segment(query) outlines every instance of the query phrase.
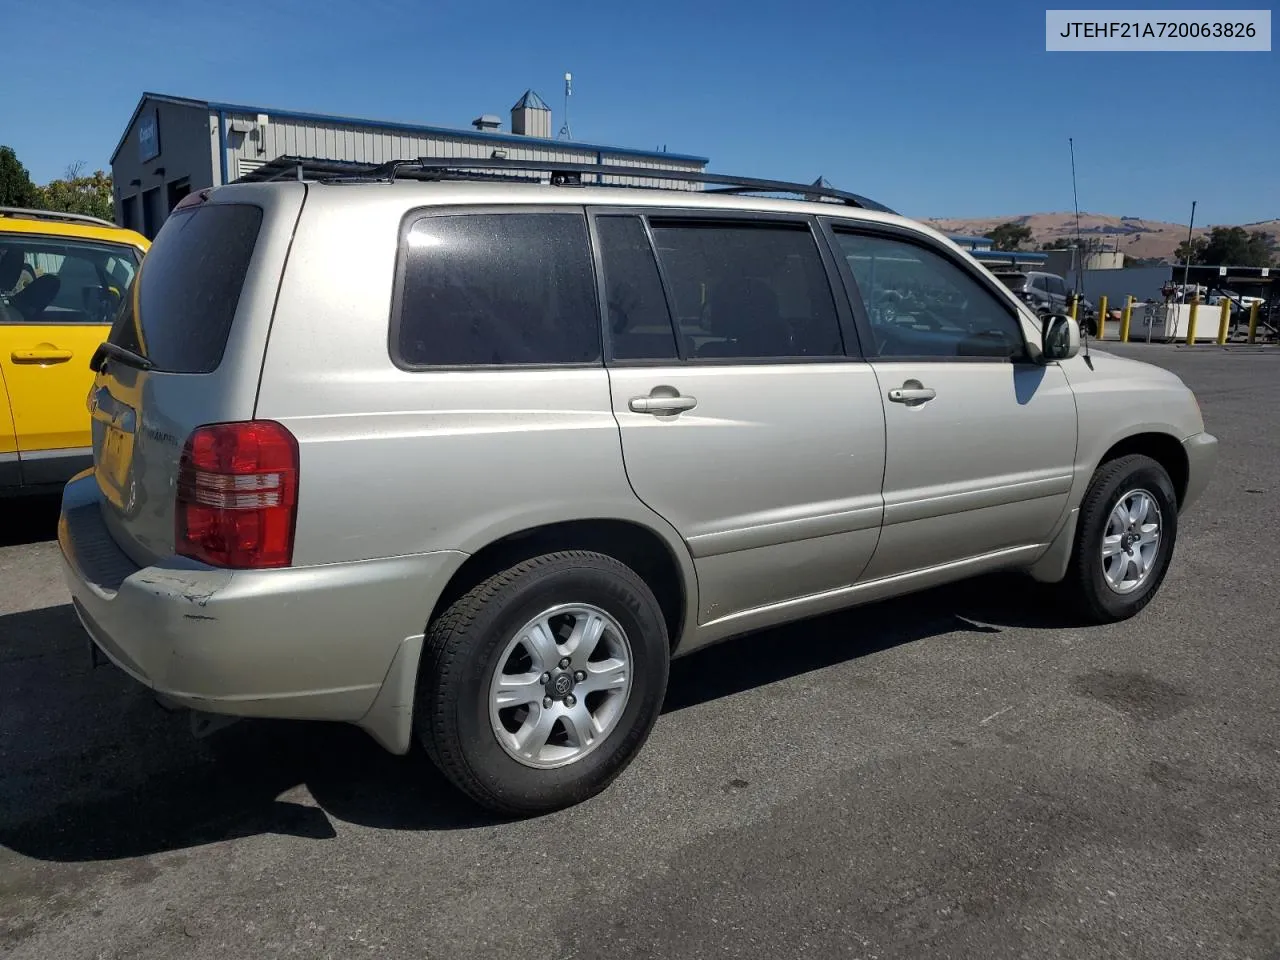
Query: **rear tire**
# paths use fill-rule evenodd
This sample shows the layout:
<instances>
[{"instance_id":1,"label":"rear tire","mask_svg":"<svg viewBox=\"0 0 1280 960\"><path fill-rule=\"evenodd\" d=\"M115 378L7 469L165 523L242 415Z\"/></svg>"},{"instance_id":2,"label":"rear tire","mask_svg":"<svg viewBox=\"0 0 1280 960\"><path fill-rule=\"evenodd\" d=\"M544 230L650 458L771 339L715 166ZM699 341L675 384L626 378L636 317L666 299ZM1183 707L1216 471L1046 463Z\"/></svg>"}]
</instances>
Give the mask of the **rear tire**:
<instances>
[{"instance_id":1,"label":"rear tire","mask_svg":"<svg viewBox=\"0 0 1280 960\"><path fill-rule=\"evenodd\" d=\"M567 551L535 557L488 578L456 601L429 626L418 677L414 721L417 736L432 760L455 786L489 810L508 815L533 815L572 806L600 792L629 764L645 742L660 711L668 678L669 646L663 613L651 590L633 570L608 555L582 551Z\"/></svg>"},{"instance_id":2,"label":"rear tire","mask_svg":"<svg viewBox=\"0 0 1280 960\"><path fill-rule=\"evenodd\" d=\"M1103 464L1096 470L1081 504L1073 552L1061 589L1070 606L1092 622L1105 623L1126 620L1141 611L1155 596L1167 572L1176 544L1178 515L1177 495L1167 472L1157 461L1143 455L1128 455Z\"/></svg>"}]
</instances>

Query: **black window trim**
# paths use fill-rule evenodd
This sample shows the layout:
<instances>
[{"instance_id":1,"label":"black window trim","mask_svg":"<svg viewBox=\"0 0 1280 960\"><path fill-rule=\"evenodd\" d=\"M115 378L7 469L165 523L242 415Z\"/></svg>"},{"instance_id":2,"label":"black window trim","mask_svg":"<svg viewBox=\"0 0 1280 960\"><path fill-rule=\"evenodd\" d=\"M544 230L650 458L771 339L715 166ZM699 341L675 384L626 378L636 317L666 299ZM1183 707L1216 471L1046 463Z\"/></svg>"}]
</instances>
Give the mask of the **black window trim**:
<instances>
[{"instance_id":1,"label":"black window trim","mask_svg":"<svg viewBox=\"0 0 1280 960\"><path fill-rule=\"evenodd\" d=\"M588 205L587 210L591 222L600 306L601 327L607 367L686 367L752 366L866 362L861 350L861 338L846 296L842 296L843 286L837 261L825 240L819 218L809 214L743 209L719 209L699 207L632 205ZM687 358L678 329L669 282L654 241L651 224L652 220L734 224L748 221L769 224L781 224L807 228L821 260L836 316L843 349L840 355L816 357L744 358L735 357ZM678 354L677 358L637 359L614 359L612 341L608 326L603 267L595 221L599 216L630 216L640 218L658 269Z\"/></svg>"},{"instance_id":2,"label":"black window trim","mask_svg":"<svg viewBox=\"0 0 1280 960\"><path fill-rule=\"evenodd\" d=\"M395 367L405 372L422 373L473 371L534 371L578 369L599 370L604 368L604 320L600 308L600 292L593 231L584 206L572 204L497 203L481 204L419 205L408 210L402 215L398 230L387 340L388 354ZM399 339L408 247L407 238L414 225L420 221L437 217L467 215L492 215L498 214L566 214L584 218L590 250L590 277L596 293L589 301L597 307L596 327L600 342L600 354L598 360L585 362L470 364L414 364L404 359L399 348Z\"/></svg>"},{"instance_id":3,"label":"black window trim","mask_svg":"<svg viewBox=\"0 0 1280 960\"><path fill-rule=\"evenodd\" d=\"M852 307L858 332L863 343L874 343L872 327L860 290L839 244L837 234L844 233L898 241L926 249L942 257L987 290L1013 321L1022 342L1022 354L1011 357L985 356L943 356L933 355L867 356L868 362L879 363L901 362L914 363L989 363L1025 365L1037 365L1033 359L1020 312L1008 300L1013 294L997 280L983 276L960 258L950 248L931 237L897 224L828 217L819 217L825 239L836 259L847 297Z\"/></svg>"}]
</instances>

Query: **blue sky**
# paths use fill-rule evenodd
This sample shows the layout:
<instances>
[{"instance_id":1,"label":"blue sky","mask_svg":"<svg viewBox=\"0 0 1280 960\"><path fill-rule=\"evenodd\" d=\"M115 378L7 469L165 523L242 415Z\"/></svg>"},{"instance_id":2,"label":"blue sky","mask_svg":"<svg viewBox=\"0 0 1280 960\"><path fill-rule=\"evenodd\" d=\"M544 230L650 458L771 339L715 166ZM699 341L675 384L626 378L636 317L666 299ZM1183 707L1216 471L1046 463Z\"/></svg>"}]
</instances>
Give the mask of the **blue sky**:
<instances>
[{"instance_id":1,"label":"blue sky","mask_svg":"<svg viewBox=\"0 0 1280 960\"><path fill-rule=\"evenodd\" d=\"M129 0L50 0L8 37L0 102L0 142L13 146L38 182L58 176L73 160L104 168L142 90L281 108L463 127L483 111L502 116L530 85L552 105L554 130L561 122L563 71L575 74L570 121L579 140L709 156L716 171L809 181L820 175L915 217L997 215L1071 209L1069 137L1074 137L1081 211L1184 221L1194 198L1199 224L1245 222L1280 217L1279 53L1121 54L1045 53L1044 4L1013 2L736 2L555 3L368 0L340 4Z\"/></svg>"}]
</instances>

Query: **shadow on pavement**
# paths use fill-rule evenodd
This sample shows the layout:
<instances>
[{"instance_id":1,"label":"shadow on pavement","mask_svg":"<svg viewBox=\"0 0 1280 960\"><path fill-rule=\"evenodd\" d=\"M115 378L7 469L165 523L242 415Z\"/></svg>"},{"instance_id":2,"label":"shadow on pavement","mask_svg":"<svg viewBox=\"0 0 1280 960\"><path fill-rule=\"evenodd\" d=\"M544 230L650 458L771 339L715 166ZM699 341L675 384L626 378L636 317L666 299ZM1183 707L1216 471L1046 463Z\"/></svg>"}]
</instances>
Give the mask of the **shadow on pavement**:
<instances>
[{"instance_id":1,"label":"shadow on pavement","mask_svg":"<svg viewBox=\"0 0 1280 960\"><path fill-rule=\"evenodd\" d=\"M53 540L57 538L57 526L61 500L61 494L16 497L0 501L0 547L15 546Z\"/></svg>"},{"instance_id":2,"label":"shadow on pavement","mask_svg":"<svg viewBox=\"0 0 1280 960\"><path fill-rule=\"evenodd\" d=\"M186 714L165 712L146 692L114 667L90 668L85 636L68 605L0 616L0 759L0 844L30 858L70 862L127 858L271 832L321 840L336 836L331 819L398 831L463 829L497 822L454 791L417 748L407 757L392 757L356 728L338 724L244 721L200 741L191 737ZM750 635L675 661L664 711L674 711L934 635L958 631L999 632L1004 625L1063 626L1037 586L1022 578L990 577ZM304 786L317 806L308 803L298 787Z\"/></svg>"}]
</instances>

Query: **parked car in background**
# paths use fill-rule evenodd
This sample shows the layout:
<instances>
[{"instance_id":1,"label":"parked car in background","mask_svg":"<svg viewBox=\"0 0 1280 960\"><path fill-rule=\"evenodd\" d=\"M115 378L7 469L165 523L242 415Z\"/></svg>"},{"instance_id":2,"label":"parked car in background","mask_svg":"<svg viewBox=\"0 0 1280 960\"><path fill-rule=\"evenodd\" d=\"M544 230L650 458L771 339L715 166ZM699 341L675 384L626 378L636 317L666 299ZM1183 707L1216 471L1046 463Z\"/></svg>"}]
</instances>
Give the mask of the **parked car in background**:
<instances>
[{"instance_id":1,"label":"parked car in background","mask_svg":"<svg viewBox=\"0 0 1280 960\"><path fill-rule=\"evenodd\" d=\"M1254 304L1261 306L1266 304L1266 298L1258 296L1241 294L1233 290L1227 289L1221 289L1208 294L1206 300L1207 304L1213 306L1219 306L1225 298L1231 303L1230 311L1233 313L1250 311Z\"/></svg>"},{"instance_id":2,"label":"parked car in background","mask_svg":"<svg viewBox=\"0 0 1280 960\"><path fill-rule=\"evenodd\" d=\"M488 170L516 176L539 165L512 161L417 160L351 177L231 185L187 196L167 219L96 362L92 397L94 465L65 486L58 536L74 608L98 650L168 703L208 713L353 722L400 755L416 740L457 788L493 810L524 815L571 805L604 789L640 750L661 710L671 659L747 632L996 570L1021 571L1054 587L1079 616L1100 622L1131 618L1155 597L1173 556L1180 517L1207 484L1217 452L1191 390L1164 369L1094 350L1086 363L1074 319L1040 316L940 233L857 196L806 184L782 185L814 202L751 195L780 185L717 177L737 193L597 185L477 181ZM653 171L609 166L611 176L645 178Z\"/></svg>"},{"instance_id":3,"label":"parked car in background","mask_svg":"<svg viewBox=\"0 0 1280 960\"><path fill-rule=\"evenodd\" d=\"M1056 274L1037 271L1024 272L1016 271L998 271L995 276L1040 315L1063 314L1069 312L1071 291L1063 277ZM1081 325L1090 336L1096 336L1098 331L1097 308L1091 300L1082 296L1077 311L1077 318Z\"/></svg>"},{"instance_id":4,"label":"parked car in background","mask_svg":"<svg viewBox=\"0 0 1280 960\"><path fill-rule=\"evenodd\" d=\"M86 401L94 376L88 360L104 339L150 243L144 236L93 217L39 210L0 208L0 495L56 489L92 461L90 419Z\"/></svg>"}]
</instances>

